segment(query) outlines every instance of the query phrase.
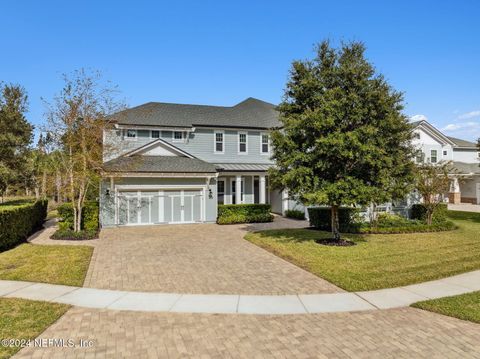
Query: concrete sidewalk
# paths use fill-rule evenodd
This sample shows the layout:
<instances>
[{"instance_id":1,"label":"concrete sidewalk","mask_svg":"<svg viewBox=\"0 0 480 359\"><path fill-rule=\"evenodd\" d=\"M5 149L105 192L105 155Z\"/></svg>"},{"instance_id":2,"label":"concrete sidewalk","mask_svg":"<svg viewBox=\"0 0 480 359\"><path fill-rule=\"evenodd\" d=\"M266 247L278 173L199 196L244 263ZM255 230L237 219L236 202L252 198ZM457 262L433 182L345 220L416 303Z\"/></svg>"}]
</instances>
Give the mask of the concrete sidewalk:
<instances>
[{"instance_id":1,"label":"concrete sidewalk","mask_svg":"<svg viewBox=\"0 0 480 359\"><path fill-rule=\"evenodd\" d=\"M80 307L103 309L154 312L237 314L297 314L347 312L396 308L408 306L415 302L467 293L480 290L480 270L443 279L402 287L363 292L315 294L281 295L247 295L183 294L121 291L89 288L83 288L49 284L14 281L0 281L0 297L11 297L64 303Z\"/></svg>"}]
</instances>

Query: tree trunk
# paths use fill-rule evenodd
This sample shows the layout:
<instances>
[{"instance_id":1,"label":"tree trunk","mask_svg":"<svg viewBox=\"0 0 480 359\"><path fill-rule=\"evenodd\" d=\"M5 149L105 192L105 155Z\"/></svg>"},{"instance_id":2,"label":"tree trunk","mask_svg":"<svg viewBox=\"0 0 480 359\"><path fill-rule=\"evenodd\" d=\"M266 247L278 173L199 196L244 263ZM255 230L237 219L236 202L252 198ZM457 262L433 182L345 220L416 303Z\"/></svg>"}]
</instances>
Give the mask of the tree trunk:
<instances>
[{"instance_id":1,"label":"tree trunk","mask_svg":"<svg viewBox=\"0 0 480 359\"><path fill-rule=\"evenodd\" d=\"M332 205L331 208L331 224L333 239L336 241L340 241L339 221L338 214L338 206L336 205Z\"/></svg>"},{"instance_id":2,"label":"tree trunk","mask_svg":"<svg viewBox=\"0 0 480 359\"><path fill-rule=\"evenodd\" d=\"M47 174L45 170L44 170L42 174L42 179L41 196L44 198L48 197L47 196L46 192L47 184Z\"/></svg>"},{"instance_id":3,"label":"tree trunk","mask_svg":"<svg viewBox=\"0 0 480 359\"><path fill-rule=\"evenodd\" d=\"M426 215L426 219L427 225L431 225L432 224L433 216L433 210L427 209Z\"/></svg>"}]
</instances>

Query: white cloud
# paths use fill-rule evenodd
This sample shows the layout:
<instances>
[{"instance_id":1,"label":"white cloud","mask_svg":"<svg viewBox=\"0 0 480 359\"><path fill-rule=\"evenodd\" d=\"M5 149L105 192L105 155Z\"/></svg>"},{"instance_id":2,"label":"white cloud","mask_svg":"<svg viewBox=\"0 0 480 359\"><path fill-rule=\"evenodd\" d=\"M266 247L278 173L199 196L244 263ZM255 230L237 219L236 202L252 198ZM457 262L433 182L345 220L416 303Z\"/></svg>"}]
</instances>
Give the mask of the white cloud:
<instances>
[{"instance_id":1,"label":"white cloud","mask_svg":"<svg viewBox=\"0 0 480 359\"><path fill-rule=\"evenodd\" d=\"M480 136L480 121L469 121L465 122L460 122L452 123L448 124L441 129L443 131L447 134L456 137L472 141L476 141Z\"/></svg>"},{"instance_id":2,"label":"white cloud","mask_svg":"<svg viewBox=\"0 0 480 359\"><path fill-rule=\"evenodd\" d=\"M480 110L476 110L474 111L468 112L458 116L457 119L462 120L466 120L478 117L480 117Z\"/></svg>"},{"instance_id":3,"label":"white cloud","mask_svg":"<svg viewBox=\"0 0 480 359\"><path fill-rule=\"evenodd\" d=\"M428 120L427 116L426 116L422 114L416 114L418 115L414 115L410 117L410 121L412 122L419 121L428 121Z\"/></svg>"},{"instance_id":4,"label":"white cloud","mask_svg":"<svg viewBox=\"0 0 480 359\"><path fill-rule=\"evenodd\" d=\"M449 124L441 129L443 130L441 131L454 131L460 128L460 125L456 124Z\"/></svg>"}]
</instances>

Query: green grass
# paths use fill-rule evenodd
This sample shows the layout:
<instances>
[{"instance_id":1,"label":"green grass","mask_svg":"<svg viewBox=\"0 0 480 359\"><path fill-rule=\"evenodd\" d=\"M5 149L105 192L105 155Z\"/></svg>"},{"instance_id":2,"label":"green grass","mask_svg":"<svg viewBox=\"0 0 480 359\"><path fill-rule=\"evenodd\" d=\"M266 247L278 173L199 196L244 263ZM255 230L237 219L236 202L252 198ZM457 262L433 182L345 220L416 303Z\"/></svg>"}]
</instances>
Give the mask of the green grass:
<instances>
[{"instance_id":1,"label":"green grass","mask_svg":"<svg viewBox=\"0 0 480 359\"><path fill-rule=\"evenodd\" d=\"M247 234L245 239L349 291L359 291L395 287L437 279L480 268L480 213L456 212L448 212L451 218L459 228L453 231L429 233L360 235L344 234L344 238L354 241L358 245L349 247L333 247L316 244L315 239L331 237L331 233L306 229L271 230Z\"/></svg>"},{"instance_id":2,"label":"green grass","mask_svg":"<svg viewBox=\"0 0 480 359\"><path fill-rule=\"evenodd\" d=\"M93 250L90 246L43 245L25 244L21 244L13 249L0 253L0 279L39 282L76 286L82 286L87 272Z\"/></svg>"},{"instance_id":3,"label":"green grass","mask_svg":"<svg viewBox=\"0 0 480 359\"><path fill-rule=\"evenodd\" d=\"M19 299L9 298L2 298L0 301L0 339L34 339L59 318L71 307L69 305ZM22 348L17 347L8 347L0 346L0 359L9 358Z\"/></svg>"},{"instance_id":4,"label":"green grass","mask_svg":"<svg viewBox=\"0 0 480 359\"><path fill-rule=\"evenodd\" d=\"M480 323L480 291L471 293L431 300L415 303L411 306L418 308L441 314L465 320L471 321L476 323Z\"/></svg>"}]
</instances>

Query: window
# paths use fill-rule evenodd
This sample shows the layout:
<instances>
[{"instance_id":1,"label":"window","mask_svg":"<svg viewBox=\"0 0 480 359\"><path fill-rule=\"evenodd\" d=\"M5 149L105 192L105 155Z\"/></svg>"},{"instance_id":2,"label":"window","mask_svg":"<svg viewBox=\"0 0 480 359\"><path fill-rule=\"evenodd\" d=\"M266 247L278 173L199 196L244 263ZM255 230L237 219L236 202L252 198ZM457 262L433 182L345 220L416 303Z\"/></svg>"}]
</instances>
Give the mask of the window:
<instances>
[{"instance_id":1,"label":"window","mask_svg":"<svg viewBox=\"0 0 480 359\"><path fill-rule=\"evenodd\" d=\"M215 135L214 152L219 153L223 153L224 151L224 133L222 132L215 132Z\"/></svg>"},{"instance_id":2,"label":"window","mask_svg":"<svg viewBox=\"0 0 480 359\"><path fill-rule=\"evenodd\" d=\"M238 153L247 153L247 133L239 133L239 138L238 136L239 143Z\"/></svg>"},{"instance_id":3,"label":"window","mask_svg":"<svg viewBox=\"0 0 480 359\"><path fill-rule=\"evenodd\" d=\"M416 159L415 159L417 163L421 163L424 162L424 154L421 150L417 150L416 153Z\"/></svg>"},{"instance_id":4,"label":"window","mask_svg":"<svg viewBox=\"0 0 480 359\"><path fill-rule=\"evenodd\" d=\"M447 156L448 153L445 149L443 152L443 156Z\"/></svg>"},{"instance_id":5,"label":"window","mask_svg":"<svg viewBox=\"0 0 480 359\"><path fill-rule=\"evenodd\" d=\"M182 142L184 138L184 133L181 131L173 131L173 135L172 142Z\"/></svg>"},{"instance_id":6,"label":"window","mask_svg":"<svg viewBox=\"0 0 480 359\"><path fill-rule=\"evenodd\" d=\"M137 131L132 129L128 129L126 132L126 138L129 139L135 140L137 136Z\"/></svg>"},{"instance_id":7,"label":"window","mask_svg":"<svg viewBox=\"0 0 480 359\"><path fill-rule=\"evenodd\" d=\"M160 137L160 131L158 130L152 130L151 133L151 138L155 138L156 139Z\"/></svg>"},{"instance_id":8,"label":"window","mask_svg":"<svg viewBox=\"0 0 480 359\"><path fill-rule=\"evenodd\" d=\"M420 133L418 132L414 132L413 137L415 139L420 139Z\"/></svg>"},{"instance_id":9,"label":"window","mask_svg":"<svg viewBox=\"0 0 480 359\"><path fill-rule=\"evenodd\" d=\"M225 190L225 180L218 180L217 185L217 200L218 204L224 204Z\"/></svg>"},{"instance_id":10,"label":"window","mask_svg":"<svg viewBox=\"0 0 480 359\"><path fill-rule=\"evenodd\" d=\"M269 153L269 135L267 134L261 134L261 153Z\"/></svg>"},{"instance_id":11,"label":"window","mask_svg":"<svg viewBox=\"0 0 480 359\"><path fill-rule=\"evenodd\" d=\"M437 150L431 150L430 161L432 163L437 163Z\"/></svg>"}]
</instances>

